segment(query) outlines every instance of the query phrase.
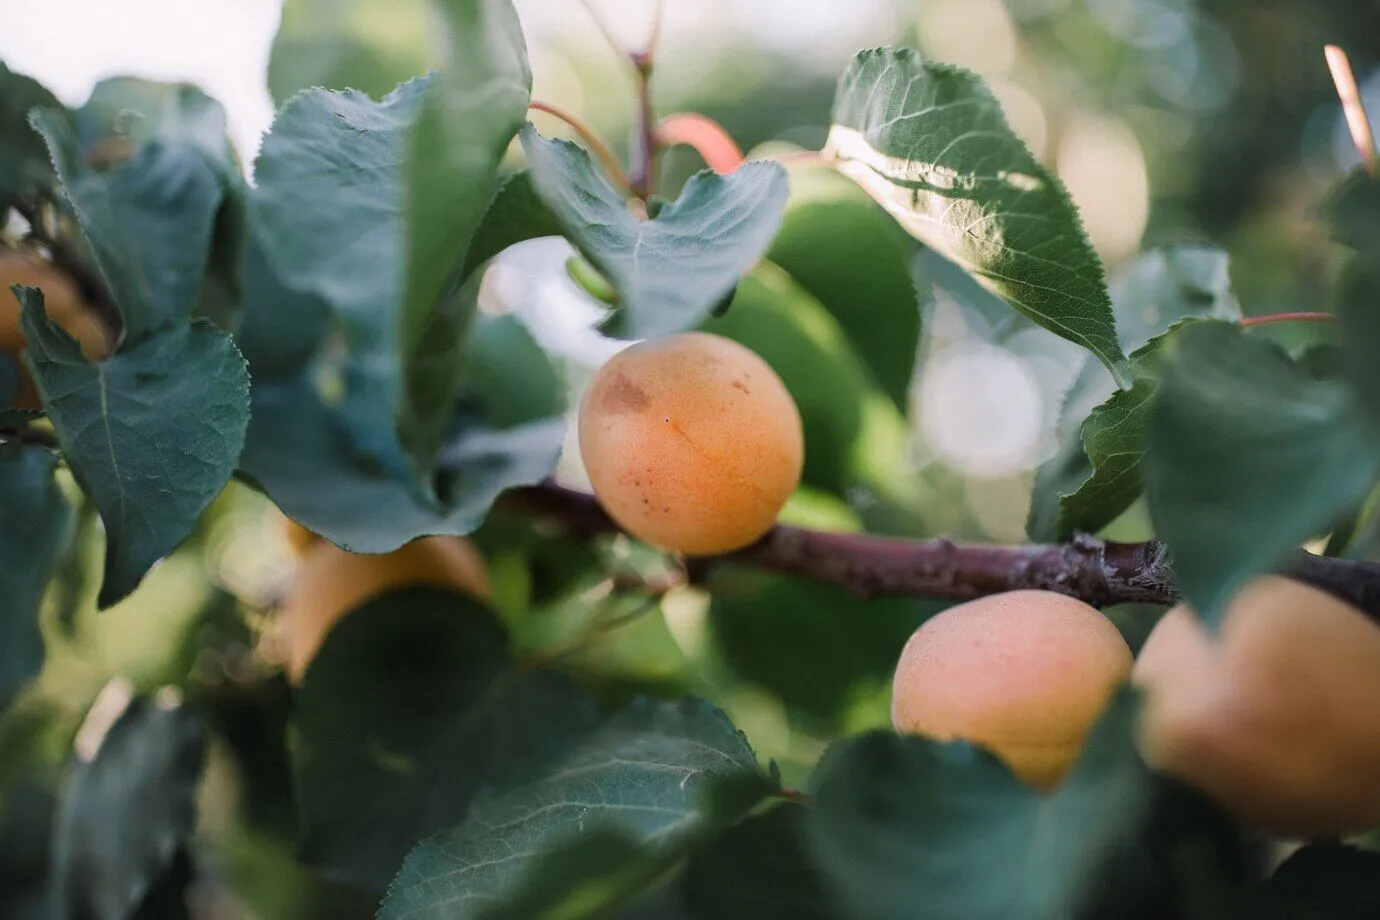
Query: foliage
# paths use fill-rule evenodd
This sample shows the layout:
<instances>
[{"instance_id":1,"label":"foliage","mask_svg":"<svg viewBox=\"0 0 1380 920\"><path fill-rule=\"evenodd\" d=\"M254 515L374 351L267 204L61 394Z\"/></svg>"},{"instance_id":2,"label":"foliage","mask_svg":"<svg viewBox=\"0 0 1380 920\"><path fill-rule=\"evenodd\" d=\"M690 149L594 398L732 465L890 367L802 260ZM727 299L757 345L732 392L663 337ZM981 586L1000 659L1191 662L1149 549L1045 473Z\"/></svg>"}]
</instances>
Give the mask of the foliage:
<instances>
[{"instance_id":1,"label":"foliage","mask_svg":"<svg viewBox=\"0 0 1380 920\"><path fill-rule=\"evenodd\" d=\"M993 754L961 741L899 736L887 727L887 679L909 634L952 600L994 591L1029 574L994 563L993 537L1054 544L1111 572L1098 536L1161 540L1128 581L1164 579L1211 624L1240 585L1329 536L1323 567L1375 556L1380 465L1379 182L1362 168L1322 196L1313 289L1336 322L1260 327L1258 262L1230 270L1240 240L1155 245L1107 270L1061 177L1016 130L982 76L897 46L860 51L812 115L822 151L755 151L736 169L677 175L652 122L653 47L630 56L638 100L628 177L584 121L567 118L581 142L543 135L532 122L531 37L511 0L320 4L288 0L267 78L279 107L247 179L219 103L191 85L112 77L71 109L31 77L0 67L0 249L23 249L73 276L113 349L95 362L45 312L43 290L15 284L13 351L0 358L0 917L143 918L187 916L194 883L262 917L787 919L1371 916L1376 911L1374 840L1309 842L1271 872L1231 816L1149 772L1137 748L1138 695L1119 692L1057 792L1029 790ZM597 353L693 329L719 333L761 354L798 403L807 440L803 481L768 541L725 559L682 559L635 542L551 482L580 482L569 416ZM273 627L275 600L297 569L276 528L284 517L353 553L387 553L424 534L473 539L493 581L478 599L407 581L342 611L299 687L285 682ZM1042 370L1033 476L984 479L928 456L923 434L928 363L955 337L1012 355L1026 347ZM938 597L890 597L871 563L894 563L926 536ZM1046 585L1100 605L1121 601L1072 569ZM32 377L42 411L12 403ZM998 427L974 408L967 427Z\"/></svg>"}]
</instances>

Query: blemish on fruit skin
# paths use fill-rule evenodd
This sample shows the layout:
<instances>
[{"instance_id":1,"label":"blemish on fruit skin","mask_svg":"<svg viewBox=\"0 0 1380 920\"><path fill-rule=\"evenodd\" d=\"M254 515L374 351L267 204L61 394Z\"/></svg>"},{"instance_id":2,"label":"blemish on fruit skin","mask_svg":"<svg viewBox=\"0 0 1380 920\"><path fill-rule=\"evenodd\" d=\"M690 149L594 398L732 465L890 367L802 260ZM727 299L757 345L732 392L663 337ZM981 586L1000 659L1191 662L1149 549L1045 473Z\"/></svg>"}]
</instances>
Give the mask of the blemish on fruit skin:
<instances>
[{"instance_id":1,"label":"blemish on fruit skin","mask_svg":"<svg viewBox=\"0 0 1380 920\"><path fill-rule=\"evenodd\" d=\"M603 391L600 397L600 408L610 414L623 414L634 413L644 409L649 405L650 401L645 391L624 374L620 373Z\"/></svg>"}]
</instances>

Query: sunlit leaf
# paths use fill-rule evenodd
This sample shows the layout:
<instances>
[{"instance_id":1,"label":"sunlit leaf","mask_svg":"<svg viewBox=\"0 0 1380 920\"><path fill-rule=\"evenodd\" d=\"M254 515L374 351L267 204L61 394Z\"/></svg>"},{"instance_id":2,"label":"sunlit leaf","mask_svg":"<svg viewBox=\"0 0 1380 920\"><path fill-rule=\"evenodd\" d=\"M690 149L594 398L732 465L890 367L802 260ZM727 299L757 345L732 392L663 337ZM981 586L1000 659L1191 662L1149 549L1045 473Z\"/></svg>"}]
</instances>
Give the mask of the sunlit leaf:
<instances>
[{"instance_id":1,"label":"sunlit leaf","mask_svg":"<svg viewBox=\"0 0 1380 920\"><path fill-rule=\"evenodd\" d=\"M1122 385L1129 385L1130 369L1117 336L1101 263L1089 242L1070 198L1057 178L1043 167L1010 129L999 105L979 76L953 66L924 62L914 50L883 48L860 52L839 82L826 155L892 213L914 237L959 264L1012 305L1044 327L1087 348L1103 362Z\"/></svg>"}]
</instances>

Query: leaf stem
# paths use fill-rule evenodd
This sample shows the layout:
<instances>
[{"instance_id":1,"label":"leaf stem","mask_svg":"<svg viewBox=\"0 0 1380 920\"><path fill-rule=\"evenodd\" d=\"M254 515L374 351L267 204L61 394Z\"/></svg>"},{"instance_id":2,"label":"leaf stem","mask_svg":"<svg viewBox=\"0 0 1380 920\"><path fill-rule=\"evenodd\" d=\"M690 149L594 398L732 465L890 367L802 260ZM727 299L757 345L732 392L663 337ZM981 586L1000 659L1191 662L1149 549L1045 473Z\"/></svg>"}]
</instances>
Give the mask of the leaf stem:
<instances>
[{"instance_id":1,"label":"leaf stem","mask_svg":"<svg viewBox=\"0 0 1380 920\"><path fill-rule=\"evenodd\" d=\"M1238 327L1245 328L1278 323L1302 321L1331 322L1337 320L1334 314L1318 311L1297 311L1244 317L1238 321Z\"/></svg>"},{"instance_id":2,"label":"leaf stem","mask_svg":"<svg viewBox=\"0 0 1380 920\"><path fill-rule=\"evenodd\" d=\"M592 0L581 0L582 4L607 43L620 58L626 58L628 55L614 35L607 21Z\"/></svg>"},{"instance_id":3,"label":"leaf stem","mask_svg":"<svg viewBox=\"0 0 1380 920\"><path fill-rule=\"evenodd\" d=\"M738 169L744 161L743 153L734 139L717 121L698 113L677 113L664 117L657 125L655 131L657 141L663 148L679 145L686 145L697 151L708 166L720 175L730 174Z\"/></svg>"},{"instance_id":4,"label":"leaf stem","mask_svg":"<svg viewBox=\"0 0 1380 920\"><path fill-rule=\"evenodd\" d=\"M1324 49L1326 60L1334 82L1353 141L1365 169L1373 176L1380 177L1380 168L1371 124L1348 57L1345 51L1337 45L1326 45Z\"/></svg>"},{"instance_id":5,"label":"leaf stem","mask_svg":"<svg viewBox=\"0 0 1380 920\"><path fill-rule=\"evenodd\" d=\"M657 172L659 167L660 142L657 136L651 86L653 63L651 56L645 53L632 56L637 73L637 111L635 121L633 170L630 183L633 194L644 201L655 193Z\"/></svg>"},{"instance_id":6,"label":"leaf stem","mask_svg":"<svg viewBox=\"0 0 1380 920\"><path fill-rule=\"evenodd\" d=\"M537 100L532 100L529 104L529 110L541 112L556 118L572 128L599 161L615 185L626 193L633 190L628 175L605 141L592 126L573 113L555 105Z\"/></svg>"}]
</instances>

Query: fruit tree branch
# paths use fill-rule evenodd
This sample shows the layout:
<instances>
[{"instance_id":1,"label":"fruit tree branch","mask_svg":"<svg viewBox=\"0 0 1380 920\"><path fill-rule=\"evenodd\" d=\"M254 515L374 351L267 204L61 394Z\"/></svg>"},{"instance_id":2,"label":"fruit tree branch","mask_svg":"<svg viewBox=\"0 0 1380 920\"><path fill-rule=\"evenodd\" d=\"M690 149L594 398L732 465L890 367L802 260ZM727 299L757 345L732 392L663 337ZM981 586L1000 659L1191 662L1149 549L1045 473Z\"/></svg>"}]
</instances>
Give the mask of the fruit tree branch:
<instances>
[{"instance_id":1,"label":"fruit tree branch","mask_svg":"<svg viewBox=\"0 0 1380 920\"><path fill-rule=\"evenodd\" d=\"M1160 542L1115 543L1080 534L1063 544L1011 546L956 543L946 539L915 541L860 534L830 533L779 524L757 543L736 552L696 562L696 569L722 562L741 564L837 585L865 598L880 596L916 596L963 600L1020 589L1042 589L1073 596L1099 607L1125 603L1174 604L1179 598L1166 547ZM1335 594L1380 621L1380 564L1318 556L1300 550L1283 560L1277 570ZM619 531L592 495L549 483L508 493L505 504L555 520L584 537Z\"/></svg>"}]
</instances>

